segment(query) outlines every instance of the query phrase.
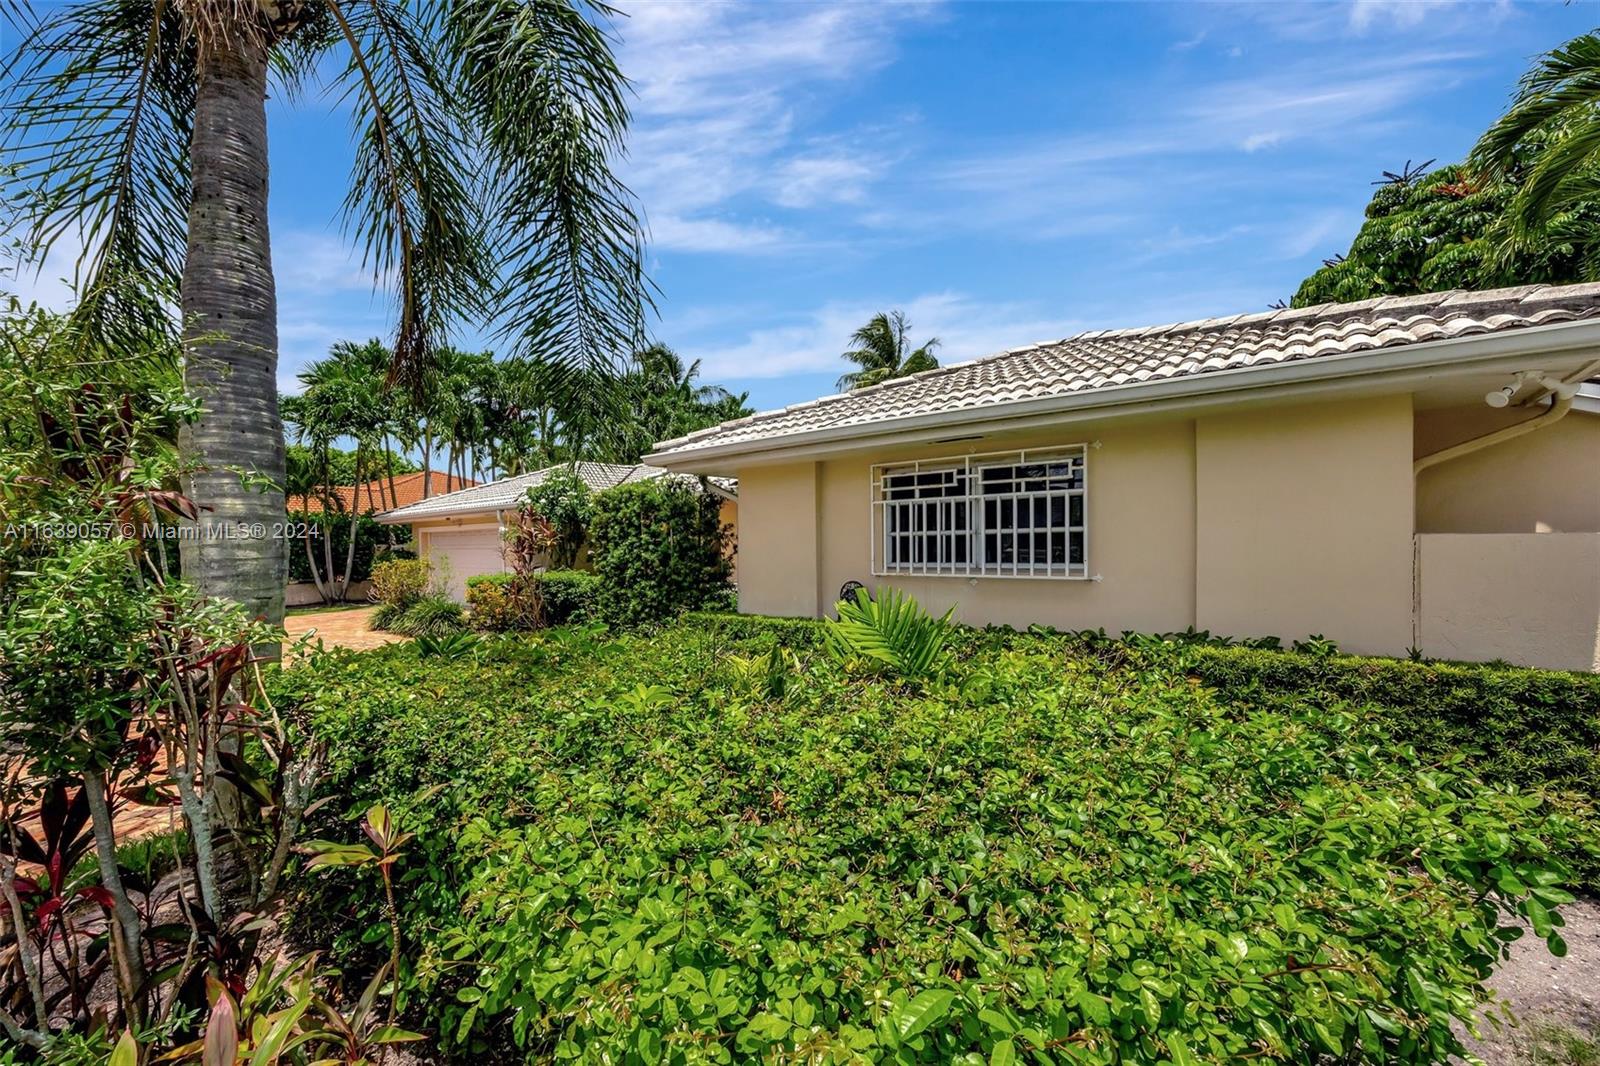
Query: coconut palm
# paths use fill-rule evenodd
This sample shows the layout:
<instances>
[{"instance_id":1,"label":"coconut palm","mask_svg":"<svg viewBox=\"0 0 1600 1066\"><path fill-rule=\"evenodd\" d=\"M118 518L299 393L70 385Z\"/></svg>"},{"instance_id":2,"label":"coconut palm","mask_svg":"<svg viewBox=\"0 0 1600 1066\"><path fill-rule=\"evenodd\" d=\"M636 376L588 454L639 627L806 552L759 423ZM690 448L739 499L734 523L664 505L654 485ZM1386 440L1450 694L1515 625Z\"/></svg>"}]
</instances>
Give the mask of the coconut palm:
<instances>
[{"instance_id":1,"label":"coconut palm","mask_svg":"<svg viewBox=\"0 0 1600 1066\"><path fill-rule=\"evenodd\" d=\"M1600 197L1600 34L1591 31L1542 56L1522 80L1512 106L1482 137L1469 157L1469 167L1489 177L1511 180L1520 186L1511 210L1512 241L1524 243L1531 237L1552 237L1591 246L1595 227L1592 204ZM1597 273L1591 261L1589 275Z\"/></svg>"},{"instance_id":2,"label":"coconut palm","mask_svg":"<svg viewBox=\"0 0 1600 1066\"><path fill-rule=\"evenodd\" d=\"M866 325L854 331L851 338L852 348L843 353L843 358L856 364L860 369L843 374L835 385L841 392L856 389L938 367L933 351L941 342L936 338L930 338L917 348L911 350L908 339L909 324L901 311L876 314Z\"/></svg>"},{"instance_id":3,"label":"coconut palm","mask_svg":"<svg viewBox=\"0 0 1600 1066\"><path fill-rule=\"evenodd\" d=\"M284 447L277 397L276 297L267 218L267 95L270 78L281 95L318 83L351 107L357 145L343 219L373 276L395 296L394 374L414 382L457 320L497 320L516 351L565 364L599 367L637 344L643 291L639 227L630 197L612 169L627 123L624 88L604 26L609 8L572 0L83 0L35 13L6 4L21 38L4 71L0 138L9 163L7 195L39 260L62 235L83 242L75 317L91 340L127 352L150 330L181 330L187 353L185 377L206 410L183 434L187 490L203 508L198 535L183 541L183 572L208 592L230 596L273 619L281 618L285 555L274 539L220 535L217 527L271 526L283 516Z\"/></svg>"}]
</instances>

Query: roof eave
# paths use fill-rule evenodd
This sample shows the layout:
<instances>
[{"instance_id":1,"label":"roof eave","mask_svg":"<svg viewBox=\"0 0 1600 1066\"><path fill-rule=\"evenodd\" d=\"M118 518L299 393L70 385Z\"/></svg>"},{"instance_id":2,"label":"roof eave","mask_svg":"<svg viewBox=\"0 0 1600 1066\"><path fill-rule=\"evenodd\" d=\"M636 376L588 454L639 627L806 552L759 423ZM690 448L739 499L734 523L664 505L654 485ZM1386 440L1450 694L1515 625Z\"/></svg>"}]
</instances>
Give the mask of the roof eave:
<instances>
[{"instance_id":1,"label":"roof eave","mask_svg":"<svg viewBox=\"0 0 1600 1066\"><path fill-rule=\"evenodd\" d=\"M406 514L407 508L397 509L374 515L374 522L385 525L395 525L412 524L427 520L481 515L492 516L498 512L507 509L507 504L474 505L415 514Z\"/></svg>"},{"instance_id":2,"label":"roof eave","mask_svg":"<svg viewBox=\"0 0 1600 1066\"><path fill-rule=\"evenodd\" d=\"M1029 422L1066 416L1107 417L1192 406L1222 406L1278 396L1289 398L1331 385L1352 388L1367 379L1382 379L1398 387L1411 377L1457 371L1482 372L1505 360L1525 360L1533 355L1600 351L1600 319L1585 319L1356 352L1139 382L985 407L968 407L879 422L832 427L784 436L648 454L641 461L668 469L694 473L731 468L728 460L736 458L749 462L776 462L865 446L887 437L895 443L918 443L937 436L952 427L980 427L987 432L1026 428Z\"/></svg>"}]
</instances>

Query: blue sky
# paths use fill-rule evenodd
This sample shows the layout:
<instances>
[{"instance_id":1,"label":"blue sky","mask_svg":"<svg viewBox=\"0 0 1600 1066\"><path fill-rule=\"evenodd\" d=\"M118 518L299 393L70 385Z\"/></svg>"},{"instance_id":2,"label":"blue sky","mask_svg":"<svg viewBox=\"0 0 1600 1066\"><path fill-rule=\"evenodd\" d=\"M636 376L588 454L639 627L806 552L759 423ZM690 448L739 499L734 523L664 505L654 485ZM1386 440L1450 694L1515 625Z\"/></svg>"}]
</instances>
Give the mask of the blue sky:
<instances>
[{"instance_id":1,"label":"blue sky","mask_svg":"<svg viewBox=\"0 0 1600 1066\"><path fill-rule=\"evenodd\" d=\"M635 123L624 169L650 224L649 272L661 291L654 335L704 366L705 378L749 391L756 407L771 407L831 392L849 332L879 309L905 309L919 338L937 334L946 363L1077 331L1257 310L1288 296L1323 257L1347 248L1379 172L1430 158L1457 160L1501 109L1532 57L1593 26L1584 5L1447 4L1378 2L1308 4L1004 3L621 3L628 16L615 23L621 64L635 84ZM336 339L389 335L389 306L342 242L336 217L352 149L346 116L314 96L293 105L269 103L274 241L284 384Z\"/></svg>"}]
</instances>

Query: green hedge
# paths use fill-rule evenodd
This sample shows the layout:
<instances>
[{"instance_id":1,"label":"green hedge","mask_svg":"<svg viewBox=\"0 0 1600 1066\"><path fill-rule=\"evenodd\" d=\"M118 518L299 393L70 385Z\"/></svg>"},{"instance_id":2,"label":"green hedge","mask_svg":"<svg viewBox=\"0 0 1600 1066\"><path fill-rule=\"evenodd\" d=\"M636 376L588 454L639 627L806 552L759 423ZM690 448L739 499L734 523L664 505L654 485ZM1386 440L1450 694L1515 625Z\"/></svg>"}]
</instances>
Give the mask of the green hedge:
<instances>
[{"instance_id":1,"label":"green hedge","mask_svg":"<svg viewBox=\"0 0 1600 1066\"><path fill-rule=\"evenodd\" d=\"M416 836L398 867L408 965L401 982L408 1014L459 1060L1033 1062L1074 1050L1076 1062L1179 1064L1252 1058L1440 1062L1460 1047L1451 1026L1483 1003L1482 982L1512 931L1499 906L1529 915L1539 935L1551 934L1570 823L1524 794L1486 787L1461 765L1437 767L1393 740L1377 711L1307 696L1228 693L1192 681L1187 661L1133 651L1111 663L1076 654L1063 639L964 632L952 676L920 687L848 672L815 645L816 624L698 616L662 629L610 637L589 626L484 640L470 657L423 657L411 646L323 658L278 674L279 703L328 744L332 791L352 815L382 797ZM381 886L371 871L334 871L302 912L343 928L324 931L347 972L382 943Z\"/></svg>"},{"instance_id":2,"label":"green hedge","mask_svg":"<svg viewBox=\"0 0 1600 1066\"><path fill-rule=\"evenodd\" d=\"M1375 706L1394 735L1432 758L1465 753L1485 780L1527 787L1566 790L1574 794L1573 809L1600 806L1600 676L1484 665L1426 663L1348 656L1319 656L1241 648L1193 647L1184 650L1190 671L1232 704L1249 705L1290 697L1324 709L1350 703ZM1600 890L1600 857L1578 851L1572 857L1589 890ZM1600 842L1600 821L1591 812L1586 816Z\"/></svg>"},{"instance_id":3,"label":"green hedge","mask_svg":"<svg viewBox=\"0 0 1600 1066\"><path fill-rule=\"evenodd\" d=\"M613 626L626 627L668 620L686 611L716 607L725 604L732 566L730 561L731 529L720 522L721 499L673 477L619 485L595 496L589 528L590 561L601 579L596 603L601 617Z\"/></svg>"},{"instance_id":4,"label":"green hedge","mask_svg":"<svg viewBox=\"0 0 1600 1066\"><path fill-rule=\"evenodd\" d=\"M467 583L467 601L472 610L473 624L480 629L503 631L562 625L585 620L596 615L600 578L593 573L573 570L550 570L531 575L493 574L471 577ZM537 610L529 610L528 595L537 595Z\"/></svg>"},{"instance_id":5,"label":"green hedge","mask_svg":"<svg viewBox=\"0 0 1600 1066\"><path fill-rule=\"evenodd\" d=\"M590 618L596 613L601 578L592 572L573 570L550 570L536 575L536 584L543 602L547 625L561 625Z\"/></svg>"}]
</instances>

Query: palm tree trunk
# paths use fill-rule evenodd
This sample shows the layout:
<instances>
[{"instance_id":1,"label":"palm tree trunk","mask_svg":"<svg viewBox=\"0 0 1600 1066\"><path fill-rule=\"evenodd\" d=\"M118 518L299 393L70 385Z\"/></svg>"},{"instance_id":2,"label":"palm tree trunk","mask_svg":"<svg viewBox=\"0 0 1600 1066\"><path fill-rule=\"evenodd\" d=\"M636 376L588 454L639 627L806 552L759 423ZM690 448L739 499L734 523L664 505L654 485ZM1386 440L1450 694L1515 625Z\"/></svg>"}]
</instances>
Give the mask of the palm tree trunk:
<instances>
[{"instance_id":1,"label":"palm tree trunk","mask_svg":"<svg viewBox=\"0 0 1600 1066\"><path fill-rule=\"evenodd\" d=\"M193 196L188 215L187 254L180 288L186 347L185 381L203 405L202 417L183 429L179 443L186 462L185 488L202 510L191 534L181 541L182 570L204 593L228 597L276 625L283 617L288 552L276 533L284 520L285 446L278 404L276 304L267 215L268 167L265 98L267 64L265 43L245 27L227 39L205 34L199 48L191 155ZM257 650L276 657L277 645Z\"/></svg>"},{"instance_id":2,"label":"palm tree trunk","mask_svg":"<svg viewBox=\"0 0 1600 1066\"><path fill-rule=\"evenodd\" d=\"M422 437L422 457L424 477L423 488L423 499L431 498L431 468L432 449L431 426L426 418L423 422Z\"/></svg>"},{"instance_id":3,"label":"palm tree trunk","mask_svg":"<svg viewBox=\"0 0 1600 1066\"><path fill-rule=\"evenodd\" d=\"M353 488L344 572L338 586L340 602L346 601L352 580L357 538L359 527L361 493L363 484L364 465L363 461L364 451L359 442L355 454L355 483Z\"/></svg>"}]
</instances>

